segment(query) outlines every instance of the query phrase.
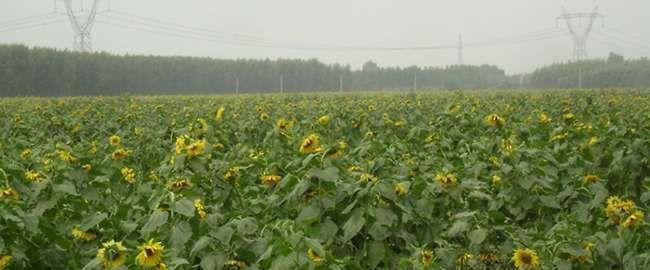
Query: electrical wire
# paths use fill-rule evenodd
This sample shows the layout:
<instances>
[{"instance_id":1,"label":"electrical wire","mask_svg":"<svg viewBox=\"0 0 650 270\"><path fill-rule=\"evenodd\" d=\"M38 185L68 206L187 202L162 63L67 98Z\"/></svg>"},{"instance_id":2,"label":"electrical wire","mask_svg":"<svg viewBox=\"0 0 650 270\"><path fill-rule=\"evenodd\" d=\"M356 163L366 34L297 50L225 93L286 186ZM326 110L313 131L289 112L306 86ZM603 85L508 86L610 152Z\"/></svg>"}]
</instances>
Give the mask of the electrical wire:
<instances>
[{"instance_id":1,"label":"electrical wire","mask_svg":"<svg viewBox=\"0 0 650 270\"><path fill-rule=\"evenodd\" d=\"M11 28L0 29L0 33L15 31L30 29L44 26L51 25L67 21L67 19L56 19L58 20L53 20L34 24L28 25L18 26Z\"/></svg>"},{"instance_id":2,"label":"electrical wire","mask_svg":"<svg viewBox=\"0 0 650 270\"><path fill-rule=\"evenodd\" d=\"M7 28L20 26L42 21L56 17L61 16L61 14L53 13L47 13L49 14L36 15L8 21L0 22L0 28Z\"/></svg>"}]
</instances>

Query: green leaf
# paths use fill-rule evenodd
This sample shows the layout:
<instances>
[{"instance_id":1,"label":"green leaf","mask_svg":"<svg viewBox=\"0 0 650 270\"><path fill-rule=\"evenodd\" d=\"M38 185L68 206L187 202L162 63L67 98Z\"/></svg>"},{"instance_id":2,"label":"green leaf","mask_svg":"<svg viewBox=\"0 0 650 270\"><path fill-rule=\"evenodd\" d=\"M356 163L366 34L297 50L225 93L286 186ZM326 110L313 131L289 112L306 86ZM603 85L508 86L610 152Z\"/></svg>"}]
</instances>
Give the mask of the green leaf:
<instances>
[{"instance_id":1,"label":"green leaf","mask_svg":"<svg viewBox=\"0 0 650 270\"><path fill-rule=\"evenodd\" d=\"M308 238L304 238L305 242L308 248L310 248L318 254L319 256L324 257L325 257L326 254L324 249L317 239Z\"/></svg>"},{"instance_id":2,"label":"green leaf","mask_svg":"<svg viewBox=\"0 0 650 270\"><path fill-rule=\"evenodd\" d=\"M460 233L467 231L469 228L469 223L465 221L460 220L455 222L454 223L449 229L448 228L447 235L450 237L454 237Z\"/></svg>"},{"instance_id":3,"label":"green leaf","mask_svg":"<svg viewBox=\"0 0 650 270\"><path fill-rule=\"evenodd\" d=\"M86 231L97 225L108 217L109 216L105 213L98 212L89 217L88 217L82 221L80 226L79 227L80 230Z\"/></svg>"},{"instance_id":4,"label":"green leaf","mask_svg":"<svg viewBox=\"0 0 650 270\"><path fill-rule=\"evenodd\" d=\"M168 218L168 213L165 211L160 211L156 210L150 217L147 223L143 226L141 230L141 234L145 235L154 231L159 227L166 223Z\"/></svg>"},{"instance_id":5,"label":"green leaf","mask_svg":"<svg viewBox=\"0 0 650 270\"><path fill-rule=\"evenodd\" d=\"M220 252L214 252L207 255L202 258L201 259L200 265L202 270L209 270L222 269L225 264L227 259L225 254L224 254Z\"/></svg>"},{"instance_id":6,"label":"green leaf","mask_svg":"<svg viewBox=\"0 0 650 270\"><path fill-rule=\"evenodd\" d=\"M351 216L348 220L343 226L344 235L342 239L341 238L342 242L347 242L351 239L358 234L358 232L362 229L366 222L366 220L364 217L364 211L362 208L358 208L353 211Z\"/></svg>"},{"instance_id":7,"label":"green leaf","mask_svg":"<svg viewBox=\"0 0 650 270\"><path fill-rule=\"evenodd\" d=\"M185 198L174 203L174 211L187 217L194 217L195 212L195 208L193 202Z\"/></svg>"},{"instance_id":8,"label":"green leaf","mask_svg":"<svg viewBox=\"0 0 650 270\"><path fill-rule=\"evenodd\" d=\"M218 240L224 245L228 245L229 244L233 234L236 231L228 226L223 226L219 228L218 228L216 232L213 233L213 236Z\"/></svg>"},{"instance_id":9,"label":"green leaf","mask_svg":"<svg viewBox=\"0 0 650 270\"><path fill-rule=\"evenodd\" d=\"M63 193L71 195L77 195L76 186L75 188L74 184L69 181L64 181L63 183L56 185L53 186L54 191L56 192Z\"/></svg>"},{"instance_id":10,"label":"green leaf","mask_svg":"<svg viewBox=\"0 0 650 270\"><path fill-rule=\"evenodd\" d=\"M551 196L548 195L544 196L540 196L539 198L543 205L551 208L560 209L562 208L555 197L556 196Z\"/></svg>"},{"instance_id":11,"label":"green leaf","mask_svg":"<svg viewBox=\"0 0 650 270\"><path fill-rule=\"evenodd\" d=\"M192 237L192 229L187 222L182 222L175 225L172 229L170 239L170 243L174 250L182 251L185 250L184 246L187 241Z\"/></svg>"},{"instance_id":12,"label":"green leaf","mask_svg":"<svg viewBox=\"0 0 650 270\"><path fill-rule=\"evenodd\" d=\"M368 265L369 269L375 269L379 263L383 260L386 252L384 242L380 241L373 241L370 245L368 251L367 259L368 261Z\"/></svg>"},{"instance_id":13,"label":"green leaf","mask_svg":"<svg viewBox=\"0 0 650 270\"><path fill-rule=\"evenodd\" d=\"M310 224L318 220L319 220L321 214L321 210L317 203L313 203L309 205L305 207L304 207L296 219L296 223L301 224Z\"/></svg>"},{"instance_id":14,"label":"green leaf","mask_svg":"<svg viewBox=\"0 0 650 270\"><path fill-rule=\"evenodd\" d=\"M324 181L329 182L334 182L338 180L338 172L339 172L338 168L334 167L329 167L323 170L315 168L310 170L308 174L312 177L315 177Z\"/></svg>"},{"instance_id":15,"label":"green leaf","mask_svg":"<svg viewBox=\"0 0 650 270\"><path fill-rule=\"evenodd\" d=\"M99 258L95 257L85 265L82 269L82 270L86 270L101 269L101 261Z\"/></svg>"},{"instance_id":16,"label":"green leaf","mask_svg":"<svg viewBox=\"0 0 650 270\"><path fill-rule=\"evenodd\" d=\"M384 208L378 207L380 208L374 208L374 209L370 211L373 213L375 220L376 218L375 224L387 226L392 226L394 222L398 219L397 217L391 210Z\"/></svg>"},{"instance_id":17,"label":"green leaf","mask_svg":"<svg viewBox=\"0 0 650 270\"><path fill-rule=\"evenodd\" d=\"M487 230L485 229L476 229L478 230L471 231L468 235L469 238L472 243L477 245L482 243L485 239L487 236Z\"/></svg>"},{"instance_id":18,"label":"green leaf","mask_svg":"<svg viewBox=\"0 0 650 270\"><path fill-rule=\"evenodd\" d=\"M190 252L190 256L192 257L196 255L196 253L202 250L209 245L212 240L214 240L210 237L206 236L201 236L194 244Z\"/></svg>"}]
</instances>

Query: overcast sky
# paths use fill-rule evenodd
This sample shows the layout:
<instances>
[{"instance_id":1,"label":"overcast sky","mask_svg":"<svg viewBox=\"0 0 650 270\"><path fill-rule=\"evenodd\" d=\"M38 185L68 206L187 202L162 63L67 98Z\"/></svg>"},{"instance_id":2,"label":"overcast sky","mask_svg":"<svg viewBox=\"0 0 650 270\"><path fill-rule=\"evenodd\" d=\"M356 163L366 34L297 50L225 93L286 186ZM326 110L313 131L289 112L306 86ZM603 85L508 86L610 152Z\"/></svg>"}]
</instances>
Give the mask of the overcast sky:
<instances>
[{"instance_id":1,"label":"overcast sky","mask_svg":"<svg viewBox=\"0 0 650 270\"><path fill-rule=\"evenodd\" d=\"M315 58L328 63L338 62L358 69L366 60L373 60L383 66L445 66L457 63L457 49L425 51L303 50L243 46L228 43L238 43L239 38L230 36L208 37L203 34L198 39L192 33L160 28L153 22L138 20L133 15L226 33L245 34L269 40L276 47L318 47L322 44L358 47L404 47L450 45L458 43L458 35L462 33L465 43L479 42L534 32L545 29L551 32L567 29L564 23L556 24L556 17L561 14L561 5L571 12L590 12L596 5L600 6L599 12L605 16L604 24L600 21L595 25L593 39L587 43L590 57L605 57L611 50L629 57L650 56L650 0L491 0L243 0L114 0L110 1L101 0L101 11L92 32L94 50L117 53L202 56L221 58ZM465 64L493 64L505 69L509 73L529 72L540 66L568 60L572 55L572 39L569 35L527 42L509 43L512 39L504 39L501 44L490 46L467 46L464 51ZM54 11L54 0L0 0L0 43L19 43L60 48L72 48L73 32L65 16L46 18L46 22L58 22L33 28L8 31L2 22ZM91 0L85 0L85 11L90 6ZM58 11L63 12L63 2L59 2ZM72 0L80 10L79 0ZM539 34L531 37L549 38ZM194 39L178 36L193 35Z\"/></svg>"}]
</instances>

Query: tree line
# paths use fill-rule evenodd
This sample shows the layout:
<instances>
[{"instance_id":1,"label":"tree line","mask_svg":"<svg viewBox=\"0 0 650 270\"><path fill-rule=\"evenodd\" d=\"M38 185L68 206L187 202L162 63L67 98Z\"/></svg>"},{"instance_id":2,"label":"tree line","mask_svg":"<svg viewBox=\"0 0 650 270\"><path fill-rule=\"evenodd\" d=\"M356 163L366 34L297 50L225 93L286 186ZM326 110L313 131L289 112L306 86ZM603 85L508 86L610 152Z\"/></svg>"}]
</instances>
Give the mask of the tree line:
<instances>
[{"instance_id":1,"label":"tree line","mask_svg":"<svg viewBox=\"0 0 650 270\"><path fill-rule=\"evenodd\" d=\"M586 60L577 62L556 64L538 69L527 77L527 81L532 88L575 88L579 86L580 76L583 88L639 88L650 87L650 61L648 58L632 59L626 59L621 55L611 53L607 59L600 59Z\"/></svg>"},{"instance_id":2,"label":"tree line","mask_svg":"<svg viewBox=\"0 0 650 270\"><path fill-rule=\"evenodd\" d=\"M142 94L182 94L233 93L238 88L240 93L251 92L260 93L279 92L281 81L285 92L338 91L342 81L343 91L370 90L403 90L412 89L417 81L417 89L477 89L510 87L510 80L504 71L494 66L485 65L481 66L417 67L381 67L369 60L360 70L353 70L350 66L337 64L326 64L314 59L309 60L267 59L260 60L244 59L233 60L192 57L172 57L133 55L114 55L106 53L80 53L72 51L14 45L0 45L0 96L58 96Z\"/></svg>"}]
</instances>

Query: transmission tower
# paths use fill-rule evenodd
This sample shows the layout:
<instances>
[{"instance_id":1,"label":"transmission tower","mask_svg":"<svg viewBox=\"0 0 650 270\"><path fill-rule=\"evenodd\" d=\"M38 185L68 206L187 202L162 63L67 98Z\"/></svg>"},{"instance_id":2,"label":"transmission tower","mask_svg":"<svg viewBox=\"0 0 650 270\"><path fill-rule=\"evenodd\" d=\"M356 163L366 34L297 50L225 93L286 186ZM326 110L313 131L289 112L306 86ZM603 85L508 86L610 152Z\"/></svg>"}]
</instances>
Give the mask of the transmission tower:
<instances>
[{"instance_id":1,"label":"transmission tower","mask_svg":"<svg viewBox=\"0 0 650 270\"><path fill-rule=\"evenodd\" d=\"M459 35L458 50L458 65L464 65L463 46L463 42L462 35Z\"/></svg>"},{"instance_id":2,"label":"transmission tower","mask_svg":"<svg viewBox=\"0 0 650 270\"><path fill-rule=\"evenodd\" d=\"M74 49L81 52L92 52L91 32L97 13L98 6L99 0L94 0L92 5L85 20L77 16L78 15L74 9L71 0L63 0L65 4L66 12L71 24L72 28L74 32ZM81 0L81 8L83 12L83 0Z\"/></svg>"},{"instance_id":3,"label":"transmission tower","mask_svg":"<svg viewBox=\"0 0 650 270\"><path fill-rule=\"evenodd\" d=\"M566 9L562 6L562 15L557 18L557 20L565 20L568 29L574 41L573 57L575 61L585 60L588 56L586 46L587 40L593 28L593 26L597 19L605 17L598 13L598 7L597 5L591 13L568 13ZM586 21L586 25L583 28L583 21Z\"/></svg>"}]
</instances>

